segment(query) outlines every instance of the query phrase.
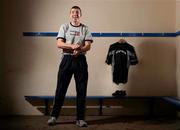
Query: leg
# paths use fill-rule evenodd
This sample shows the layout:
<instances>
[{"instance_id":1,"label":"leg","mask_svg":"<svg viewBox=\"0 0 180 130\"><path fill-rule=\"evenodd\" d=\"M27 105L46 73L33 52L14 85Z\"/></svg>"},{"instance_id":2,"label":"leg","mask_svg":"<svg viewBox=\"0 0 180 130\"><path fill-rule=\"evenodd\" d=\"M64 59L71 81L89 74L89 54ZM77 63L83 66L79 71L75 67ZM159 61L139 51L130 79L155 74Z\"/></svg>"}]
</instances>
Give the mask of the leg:
<instances>
[{"instance_id":1,"label":"leg","mask_svg":"<svg viewBox=\"0 0 180 130\"><path fill-rule=\"evenodd\" d=\"M52 117L56 117L56 119L58 118L60 111L64 102L65 97L67 90L68 87L71 79L72 77L71 62L71 61L70 57L64 57L60 65L58 74L57 85L55 96L53 107L51 114Z\"/></svg>"},{"instance_id":2,"label":"leg","mask_svg":"<svg viewBox=\"0 0 180 130\"><path fill-rule=\"evenodd\" d=\"M86 60L85 56L80 56L82 57L78 57L75 68L76 69L74 73L74 76L76 84L77 98L76 102L77 106L77 120L84 120L85 116L86 102L86 94L87 90L88 74L88 69Z\"/></svg>"}]
</instances>

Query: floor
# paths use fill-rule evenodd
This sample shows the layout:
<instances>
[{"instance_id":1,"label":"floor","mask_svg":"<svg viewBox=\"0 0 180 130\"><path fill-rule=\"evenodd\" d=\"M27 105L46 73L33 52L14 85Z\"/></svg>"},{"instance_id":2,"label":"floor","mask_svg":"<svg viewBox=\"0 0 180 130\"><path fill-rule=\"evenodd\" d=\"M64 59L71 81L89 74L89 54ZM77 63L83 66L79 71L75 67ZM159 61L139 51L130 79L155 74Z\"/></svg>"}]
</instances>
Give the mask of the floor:
<instances>
[{"instance_id":1,"label":"floor","mask_svg":"<svg viewBox=\"0 0 180 130\"><path fill-rule=\"evenodd\" d=\"M103 116L90 116L86 117L86 119L89 125L87 128L80 128L76 126L74 121L76 117L72 116L63 116L58 119L58 121L57 125L53 126L48 126L46 123L49 117L47 116L12 116L10 117L0 117L0 130L80 130L114 130L164 130L180 130L180 118L174 117L158 117L154 118L140 117L133 117Z\"/></svg>"}]
</instances>

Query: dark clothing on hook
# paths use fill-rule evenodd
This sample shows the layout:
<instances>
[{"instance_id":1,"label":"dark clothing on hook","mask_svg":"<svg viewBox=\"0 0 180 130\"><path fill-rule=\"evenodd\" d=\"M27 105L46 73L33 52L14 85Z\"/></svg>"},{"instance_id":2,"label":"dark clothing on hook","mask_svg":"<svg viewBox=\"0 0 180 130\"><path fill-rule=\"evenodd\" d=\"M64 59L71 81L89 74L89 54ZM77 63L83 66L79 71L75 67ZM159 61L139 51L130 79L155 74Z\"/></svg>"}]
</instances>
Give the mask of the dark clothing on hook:
<instances>
[{"instance_id":1,"label":"dark clothing on hook","mask_svg":"<svg viewBox=\"0 0 180 130\"><path fill-rule=\"evenodd\" d=\"M121 43L118 42L111 44L109 48L108 55L107 53L106 61L105 61L107 64L112 66L112 70L113 82L117 84L123 83L127 83L128 79L128 74L129 66L132 65L136 65L138 62L137 56L136 55L134 47L126 42L125 43Z\"/></svg>"}]
</instances>

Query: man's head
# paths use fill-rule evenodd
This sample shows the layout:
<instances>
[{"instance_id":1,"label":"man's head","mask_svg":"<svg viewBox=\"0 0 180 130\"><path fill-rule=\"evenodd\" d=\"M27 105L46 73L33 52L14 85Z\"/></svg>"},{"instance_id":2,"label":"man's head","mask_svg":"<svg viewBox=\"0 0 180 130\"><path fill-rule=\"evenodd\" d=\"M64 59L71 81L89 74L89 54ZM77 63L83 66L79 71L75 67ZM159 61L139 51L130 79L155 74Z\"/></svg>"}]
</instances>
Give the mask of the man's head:
<instances>
[{"instance_id":1,"label":"man's head","mask_svg":"<svg viewBox=\"0 0 180 130\"><path fill-rule=\"evenodd\" d=\"M79 6L73 6L70 11L70 18L72 22L79 22L80 20L80 16L81 18L82 14L81 10Z\"/></svg>"}]
</instances>

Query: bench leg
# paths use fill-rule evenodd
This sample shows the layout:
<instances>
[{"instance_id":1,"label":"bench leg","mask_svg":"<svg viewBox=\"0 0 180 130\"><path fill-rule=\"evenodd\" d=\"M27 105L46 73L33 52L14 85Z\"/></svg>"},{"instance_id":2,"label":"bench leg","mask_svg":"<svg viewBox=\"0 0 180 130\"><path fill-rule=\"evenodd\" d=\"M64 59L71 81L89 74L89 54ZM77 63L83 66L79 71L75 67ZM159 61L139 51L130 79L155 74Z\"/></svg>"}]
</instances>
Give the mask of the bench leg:
<instances>
[{"instance_id":1,"label":"bench leg","mask_svg":"<svg viewBox=\"0 0 180 130\"><path fill-rule=\"evenodd\" d=\"M154 115L154 109L155 99L148 99L148 103L149 111L148 115L149 117L153 117Z\"/></svg>"},{"instance_id":2,"label":"bench leg","mask_svg":"<svg viewBox=\"0 0 180 130\"><path fill-rule=\"evenodd\" d=\"M45 104L45 115L49 115L49 108L48 99L43 100L46 102L44 102Z\"/></svg>"},{"instance_id":3,"label":"bench leg","mask_svg":"<svg viewBox=\"0 0 180 130\"><path fill-rule=\"evenodd\" d=\"M102 116L103 112L102 112L103 100L104 99L99 99L99 115Z\"/></svg>"}]
</instances>

